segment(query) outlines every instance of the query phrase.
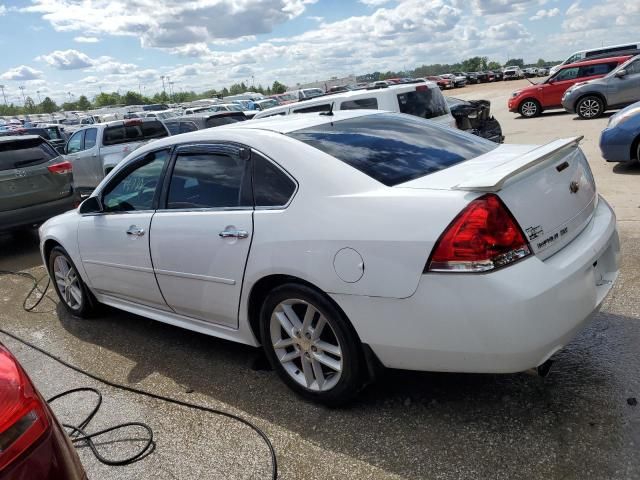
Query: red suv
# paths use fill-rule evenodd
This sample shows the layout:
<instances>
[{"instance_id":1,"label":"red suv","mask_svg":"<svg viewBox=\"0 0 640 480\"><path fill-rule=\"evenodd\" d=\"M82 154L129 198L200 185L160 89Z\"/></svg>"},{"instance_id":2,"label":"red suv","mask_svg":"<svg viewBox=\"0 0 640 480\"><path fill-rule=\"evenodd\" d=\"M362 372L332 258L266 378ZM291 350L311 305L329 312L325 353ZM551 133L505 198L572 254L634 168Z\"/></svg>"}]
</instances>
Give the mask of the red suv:
<instances>
[{"instance_id":1,"label":"red suv","mask_svg":"<svg viewBox=\"0 0 640 480\"><path fill-rule=\"evenodd\" d=\"M529 118L537 116L546 109L562 108L561 98L567 89L576 84L605 76L615 68L630 58L630 56L620 56L579 62L562 66L555 74L542 83L529 86L517 91L513 92L508 102L509 111L519 113L524 117Z\"/></svg>"}]
</instances>

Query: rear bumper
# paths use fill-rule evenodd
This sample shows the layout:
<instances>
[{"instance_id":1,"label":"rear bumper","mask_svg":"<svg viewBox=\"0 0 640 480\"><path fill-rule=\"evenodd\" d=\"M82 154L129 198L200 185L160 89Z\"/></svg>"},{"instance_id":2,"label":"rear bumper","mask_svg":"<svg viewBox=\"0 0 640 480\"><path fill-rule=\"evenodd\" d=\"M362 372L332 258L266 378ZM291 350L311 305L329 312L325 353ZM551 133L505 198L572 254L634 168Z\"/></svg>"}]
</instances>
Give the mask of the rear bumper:
<instances>
[{"instance_id":1,"label":"rear bumper","mask_svg":"<svg viewBox=\"0 0 640 480\"><path fill-rule=\"evenodd\" d=\"M75 191L69 196L53 201L23 208L4 212L0 212L0 230L5 230L37 224L41 223L52 217L73 209L75 208L78 197Z\"/></svg>"},{"instance_id":2,"label":"rear bumper","mask_svg":"<svg viewBox=\"0 0 640 480\"><path fill-rule=\"evenodd\" d=\"M632 132L625 131L621 128L605 128L601 134L599 144L602 155L607 162L626 162L631 160L631 147L635 138Z\"/></svg>"},{"instance_id":3,"label":"rear bumper","mask_svg":"<svg viewBox=\"0 0 640 480\"><path fill-rule=\"evenodd\" d=\"M541 364L570 341L599 308L618 275L619 245L614 213L602 198L593 219L581 234L563 249L545 261L533 256L494 273L472 275L460 274L423 274L415 293L407 299L378 298L350 295L332 295L352 322L362 341L368 344L386 367L419 370L488 373L507 373L523 371Z\"/></svg>"}]
</instances>

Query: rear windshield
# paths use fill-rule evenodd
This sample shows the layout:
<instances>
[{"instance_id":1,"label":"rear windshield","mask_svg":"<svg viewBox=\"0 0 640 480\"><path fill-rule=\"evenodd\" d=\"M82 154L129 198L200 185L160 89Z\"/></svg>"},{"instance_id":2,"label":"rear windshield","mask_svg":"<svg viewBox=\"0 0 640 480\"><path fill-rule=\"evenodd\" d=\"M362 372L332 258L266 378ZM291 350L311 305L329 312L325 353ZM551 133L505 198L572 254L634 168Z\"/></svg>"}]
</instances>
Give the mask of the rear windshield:
<instances>
[{"instance_id":1,"label":"rear windshield","mask_svg":"<svg viewBox=\"0 0 640 480\"><path fill-rule=\"evenodd\" d=\"M18 168L24 168L46 162L60 155L48 144L40 138L34 139L18 139L11 141L4 141L0 142L0 171Z\"/></svg>"},{"instance_id":2,"label":"rear windshield","mask_svg":"<svg viewBox=\"0 0 640 480\"><path fill-rule=\"evenodd\" d=\"M443 96L438 88L432 88L424 87L419 90L398 94L398 99L400 112L428 119L440 116L445 115L449 112L446 102Z\"/></svg>"},{"instance_id":3,"label":"rear windshield","mask_svg":"<svg viewBox=\"0 0 640 480\"><path fill-rule=\"evenodd\" d=\"M466 160L479 156L496 148L497 144L475 136L419 119L391 113L369 115L320 125L292 132L288 135L320 150L344 162L385 185L392 186L436 172Z\"/></svg>"},{"instance_id":4,"label":"rear windshield","mask_svg":"<svg viewBox=\"0 0 640 480\"><path fill-rule=\"evenodd\" d=\"M216 116L208 118L205 123L206 128L210 128L223 125L234 123L246 120L245 114L240 115Z\"/></svg>"},{"instance_id":5,"label":"rear windshield","mask_svg":"<svg viewBox=\"0 0 640 480\"><path fill-rule=\"evenodd\" d=\"M107 146L110 145L141 141L165 137L167 136L167 132L163 124L159 121L147 121L130 125L119 125L108 127L104 130L103 139L103 145Z\"/></svg>"}]
</instances>

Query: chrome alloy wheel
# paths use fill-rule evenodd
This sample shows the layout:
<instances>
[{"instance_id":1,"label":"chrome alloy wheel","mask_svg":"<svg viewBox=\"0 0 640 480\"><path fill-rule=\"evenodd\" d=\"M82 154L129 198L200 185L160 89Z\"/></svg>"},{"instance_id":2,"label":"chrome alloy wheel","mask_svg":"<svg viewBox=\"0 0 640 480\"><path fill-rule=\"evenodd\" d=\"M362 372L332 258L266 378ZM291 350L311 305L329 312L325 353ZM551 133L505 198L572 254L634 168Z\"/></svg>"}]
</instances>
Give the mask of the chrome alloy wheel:
<instances>
[{"instance_id":1,"label":"chrome alloy wheel","mask_svg":"<svg viewBox=\"0 0 640 480\"><path fill-rule=\"evenodd\" d=\"M79 310L82 306L83 299L82 288L80 283L80 279L76 271L69 261L64 256L60 255L54 259L53 269L55 280L57 286L62 300L73 310Z\"/></svg>"},{"instance_id":2,"label":"chrome alloy wheel","mask_svg":"<svg viewBox=\"0 0 640 480\"><path fill-rule=\"evenodd\" d=\"M527 101L525 102L524 102L521 108L522 114L526 117L531 117L536 115L538 110L538 107L536 103L532 101Z\"/></svg>"},{"instance_id":3,"label":"chrome alloy wheel","mask_svg":"<svg viewBox=\"0 0 640 480\"><path fill-rule=\"evenodd\" d=\"M580 115L585 118L592 118L598 116L600 113L600 106L599 102L595 100L590 98L585 100L580 104L579 111Z\"/></svg>"},{"instance_id":4,"label":"chrome alloy wheel","mask_svg":"<svg viewBox=\"0 0 640 480\"><path fill-rule=\"evenodd\" d=\"M297 299L288 299L278 304L272 312L270 323L270 336L276 356L287 373L302 386L312 391L323 392L332 389L338 382L341 376L343 367L341 347L334 330L329 321L311 304L305 301Z\"/></svg>"}]
</instances>

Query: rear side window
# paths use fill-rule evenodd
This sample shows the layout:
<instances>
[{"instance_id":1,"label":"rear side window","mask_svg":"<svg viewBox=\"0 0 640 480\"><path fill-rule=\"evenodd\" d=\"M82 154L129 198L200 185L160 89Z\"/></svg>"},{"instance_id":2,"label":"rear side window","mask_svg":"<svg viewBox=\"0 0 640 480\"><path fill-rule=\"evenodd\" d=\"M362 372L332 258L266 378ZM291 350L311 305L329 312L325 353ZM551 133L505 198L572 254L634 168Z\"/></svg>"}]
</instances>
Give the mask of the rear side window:
<instances>
[{"instance_id":1,"label":"rear side window","mask_svg":"<svg viewBox=\"0 0 640 480\"><path fill-rule=\"evenodd\" d=\"M24 139L0 142L0 171L18 168L24 168L46 162L60 155L39 137L34 139Z\"/></svg>"},{"instance_id":2,"label":"rear side window","mask_svg":"<svg viewBox=\"0 0 640 480\"><path fill-rule=\"evenodd\" d=\"M239 116L234 115L232 116L223 116L211 117L206 120L205 124L206 128L210 128L223 125L229 124L236 123L240 121L243 121L247 118L243 116L245 115Z\"/></svg>"},{"instance_id":3,"label":"rear side window","mask_svg":"<svg viewBox=\"0 0 640 480\"><path fill-rule=\"evenodd\" d=\"M179 122L175 121L177 122L165 122L165 126L166 126L170 133L170 135L177 135L179 132Z\"/></svg>"},{"instance_id":4,"label":"rear side window","mask_svg":"<svg viewBox=\"0 0 640 480\"><path fill-rule=\"evenodd\" d=\"M296 184L281 170L270 161L258 154L252 152L253 174L253 184L255 207L277 207L286 205L296 189Z\"/></svg>"},{"instance_id":5,"label":"rear side window","mask_svg":"<svg viewBox=\"0 0 640 480\"><path fill-rule=\"evenodd\" d=\"M341 103L340 110L366 109L378 109L378 103L376 98L366 98L360 99L346 101Z\"/></svg>"},{"instance_id":6,"label":"rear side window","mask_svg":"<svg viewBox=\"0 0 640 480\"><path fill-rule=\"evenodd\" d=\"M180 154L176 160L169 188L167 204L167 209L220 208L229 208L242 206L240 193L246 169L246 162L238 158L219 154Z\"/></svg>"},{"instance_id":7,"label":"rear side window","mask_svg":"<svg viewBox=\"0 0 640 480\"><path fill-rule=\"evenodd\" d=\"M609 63L597 64L585 66L580 67L578 77L583 77L599 75L605 75L617 67L617 62L611 62Z\"/></svg>"},{"instance_id":8,"label":"rear side window","mask_svg":"<svg viewBox=\"0 0 640 480\"><path fill-rule=\"evenodd\" d=\"M316 105L303 108L295 109L294 108L293 113L303 113L320 112L329 111L330 108L330 104L322 104L320 105Z\"/></svg>"},{"instance_id":9,"label":"rear side window","mask_svg":"<svg viewBox=\"0 0 640 480\"><path fill-rule=\"evenodd\" d=\"M199 130L198 129L197 125L193 122L187 121L189 122L181 122L180 124L179 133L186 133L191 132Z\"/></svg>"},{"instance_id":10,"label":"rear side window","mask_svg":"<svg viewBox=\"0 0 640 480\"><path fill-rule=\"evenodd\" d=\"M428 119L444 115L450 112L449 111L444 97L437 88L419 87L419 90L398 94L399 112Z\"/></svg>"},{"instance_id":11,"label":"rear side window","mask_svg":"<svg viewBox=\"0 0 640 480\"><path fill-rule=\"evenodd\" d=\"M139 122L132 121L131 123L107 127L104 131L103 138L103 145L110 145L133 142L165 137L167 136L167 132L163 124L159 121L151 121Z\"/></svg>"},{"instance_id":12,"label":"rear side window","mask_svg":"<svg viewBox=\"0 0 640 480\"><path fill-rule=\"evenodd\" d=\"M292 132L288 135L338 159L385 185L392 186L439 171L443 169L491 151L498 147L495 143L423 120L390 113L380 113L320 125Z\"/></svg>"}]
</instances>

